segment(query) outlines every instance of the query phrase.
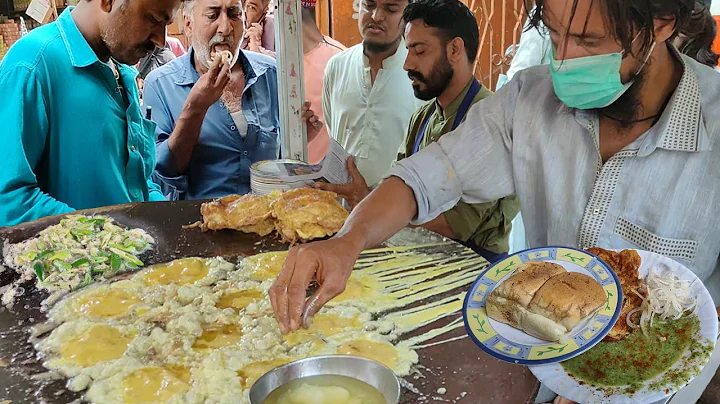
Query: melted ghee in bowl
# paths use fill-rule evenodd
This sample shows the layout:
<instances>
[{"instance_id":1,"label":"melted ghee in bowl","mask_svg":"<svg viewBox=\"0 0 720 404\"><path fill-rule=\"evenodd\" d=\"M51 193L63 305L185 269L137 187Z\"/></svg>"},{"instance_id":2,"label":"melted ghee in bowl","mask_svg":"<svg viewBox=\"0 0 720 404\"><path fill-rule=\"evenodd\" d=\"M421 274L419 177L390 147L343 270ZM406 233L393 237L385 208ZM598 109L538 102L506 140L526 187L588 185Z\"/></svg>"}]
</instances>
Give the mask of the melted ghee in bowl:
<instances>
[{"instance_id":1,"label":"melted ghee in bowl","mask_svg":"<svg viewBox=\"0 0 720 404\"><path fill-rule=\"evenodd\" d=\"M385 397L375 388L366 383L351 377L335 375L322 375L296 379L275 389L265 400L263 404L386 404Z\"/></svg>"}]
</instances>

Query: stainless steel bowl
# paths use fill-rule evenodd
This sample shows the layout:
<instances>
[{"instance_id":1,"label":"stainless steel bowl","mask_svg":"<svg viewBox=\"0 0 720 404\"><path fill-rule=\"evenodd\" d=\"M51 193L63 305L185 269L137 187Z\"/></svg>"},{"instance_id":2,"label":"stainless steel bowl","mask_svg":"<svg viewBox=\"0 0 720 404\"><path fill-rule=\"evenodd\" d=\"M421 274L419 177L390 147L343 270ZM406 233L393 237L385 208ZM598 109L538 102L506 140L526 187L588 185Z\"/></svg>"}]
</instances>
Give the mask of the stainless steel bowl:
<instances>
[{"instance_id":1,"label":"stainless steel bowl","mask_svg":"<svg viewBox=\"0 0 720 404\"><path fill-rule=\"evenodd\" d=\"M264 400L277 388L293 380L306 377L325 375L337 375L351 377L364 382L377 389L385 397L387 404L398 404L401 390L399 381L392 370L377 362L369 359L354 356L338 355L328 355L308 358L277 367L264 375L254 383L250 390L249 396L251 404L263 404Z\"/></svg>"}]
</instances>

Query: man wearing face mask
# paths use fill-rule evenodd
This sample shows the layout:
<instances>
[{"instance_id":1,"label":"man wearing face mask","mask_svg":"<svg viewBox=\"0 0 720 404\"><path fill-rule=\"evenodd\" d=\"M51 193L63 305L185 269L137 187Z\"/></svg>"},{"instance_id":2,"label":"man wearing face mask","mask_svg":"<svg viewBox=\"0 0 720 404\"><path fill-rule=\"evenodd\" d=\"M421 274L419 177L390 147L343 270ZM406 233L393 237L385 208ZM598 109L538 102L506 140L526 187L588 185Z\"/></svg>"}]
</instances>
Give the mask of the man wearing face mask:
<instances>
[{"instance_id":1,"label":"man wearing face mask","mask_svg":"<svg viewBox=\"0 0 720 404\"><path fill-rule=\"evenodd\" d=\"M402 37L403 30L402 15L409 0L362 0L358 23L363 42L330 59L325 72L323 87L323 113L329 134L353 156L360 172L371 186L377 184L396 158L398 150L403 143L410 118L421 104L414 96L412 86L402 66L408 51Z\"/></svg>"},{"instance_id":2,"label":"man wearing face mask","mask_svg":"<svg viewBox=\"0 0 720 404\"><path fill-rule=\"evenodd\" d=\"M154 124L143 119L136 84L137 71L132 66L157 46L165 46L165 30L180 4L180 0L83 0L75 7L68 8L55 22L33 30L14 45L0 64L0 90L3 100L0 116L3 127L0 140L0 227L81 209L133 202L164 200L158 186L152 182L151 175L154 168Z\"/></svg>"},{"instance_id":3,"label":"man wearing face mask","mask_svg":"<svg viewBox=\"0 0 720 404\"><path fill-rule=\"evenodd\" d=\"M186 19L186 29L192 39L192 46L189 52L151 73L145 82L144 93L145 104L152 107L153 118L157 123L157 160L156 177L169 199L203 199L235 194L244 194L250 191L249 167L253 162L279 158L280 138L277 75L275 60L265 55L240 50L240 41L243 35L243 13L240 0L193 0L185 2L183 11ZM308 123L308 137L313 138L323 125L306 104L303 110L303 117ZM232 55L231 60L223 61L221 57L214 57L225 51Z\"/></svg>"},{"instance_id":4,"label":"man wearing face mask","mask_svg":"<svg viewBox=\"0 0 720 404\"><path fill-rule=\"evenodd\" d=\"M477 22L471 11L462 3L456 0L416 0L405 8L403 19L407 23L404 37L409 51L403 66L412 80L415 97L427 102L411 117L407 138L400 158L411 156L463 123L470 106L493 94L473 77L473 65L479 46L479 34ZM422 226L446 237L461 241L493 262L497 254L508 252L508 239L512 221L519 211L519 205L513 196L481 204L470 204L460 201L456 206ZM354 207L371 192L365 180L350 159L348 168L353 180L350 184L342 185L316 183L316 187L336 192Z\"/></svg>"},{"instance_id":5,"label":"man wearing face mask","mask_svg":"<svg viewBox=\"0 0 720 404\"><path fill-rule=\"evenodd\" d=\"M677 52L670 44L678 27L683 26L694 7L694 0L599 0L536 0L537 7L530 20L534 26L541 20L548 27L555 50L552 64L525 69L494 95L472 106L464 124L394 167L380 186L355 208L341 231L332 239L294 247L269 293L274 311L283 333L300 327L326 303L342 291L360 252L383 241L409 224L427 223L463 200L468 203L485 203L515 194L520 201L529 246L563 245L584 248L596 246L613 249L640 248L674 258L692 270L705 283L716 301L720 301L720 271L716 270L720 253L720 215L720 122L713 118L720 113L720 82L716 72ZM306 300L307 285L312 279L322 281L316 292Z\"/></svg>"}]
</instances>

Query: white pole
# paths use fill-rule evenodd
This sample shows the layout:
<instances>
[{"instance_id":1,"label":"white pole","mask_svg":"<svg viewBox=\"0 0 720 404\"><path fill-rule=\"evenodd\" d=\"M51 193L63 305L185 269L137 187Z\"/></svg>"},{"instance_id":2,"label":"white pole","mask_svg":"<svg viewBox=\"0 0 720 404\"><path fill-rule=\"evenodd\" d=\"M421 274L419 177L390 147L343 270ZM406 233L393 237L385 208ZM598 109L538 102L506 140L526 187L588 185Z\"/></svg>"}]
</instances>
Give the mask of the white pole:
<instances>
[{"instance_id":1,"label":"white pole","mask_svg":"<svg viewBox=\"0 0 720 404\"><path fill-rule=\"evenodd\" d=\"M275 20L276 52L278 71L280 128L283 141L282 152L282 157L303 161L307 161L307 140L306 127L301 120L301 109L305 99L304 88L302 27L301 0L276 0Z\"/></svg>"}]
</instances>

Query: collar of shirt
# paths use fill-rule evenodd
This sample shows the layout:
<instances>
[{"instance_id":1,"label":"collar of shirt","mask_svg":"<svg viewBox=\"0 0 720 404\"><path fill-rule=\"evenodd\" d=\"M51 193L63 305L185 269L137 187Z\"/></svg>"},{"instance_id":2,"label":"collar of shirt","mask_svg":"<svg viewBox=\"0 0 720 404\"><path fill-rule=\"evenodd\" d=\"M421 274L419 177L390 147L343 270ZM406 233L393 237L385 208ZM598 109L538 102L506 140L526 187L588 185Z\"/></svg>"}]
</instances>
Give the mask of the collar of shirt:
<instances>
[{"instance_id":1,"label":"collar of shirt","mask_svg":"<svg viewBox=\"0 0 720 404\"><path fill-rule=\"evenodd\" d=\"M179 58L182 64L182 68L175 81L175 84L182 86L190 86L195 84L200 79L200 75L193 65L194 55L194 49L191 47L187 53ZM242 63L242 67L244 71L246 80L244 91L257 81L257 78L265 73L268 67L261 65L255 64L247 58L244 51L240 50L238 62Z\"/></svg>"},{"instance_id":2,"label":"collar of shirt","mask_svg":"<svg viewBox=\"0 0 720 404\"><path fill-rule=\"evenodd\" d=\"M382 69L390 69L398 66L402 66L406 60L407 54L407 50L404 39L401 38L400 42L397 49L395 53L383 60ZM363 64L365 68L370 68L370 63L369 58L364 54L364 47L362 51L363 60Z\"/></svg>"},{"instance_id":3,"label":"collar of shirt","mask_svg":"<svg viewBox=\"0 0 720 404\"><path fill-rule=\"evenodd\" d=\"M72 17L71 13L74 7L70 7L68 11L61 14L58 18L57 25L73 66L81 68L92 65L100 60L82 35Z\"/></svg>"},{"instance_id":4,"label":"collar of shirt","mask_svg":"<svg viewBox=\"0 0 720 404\"><path fill-rule=\"evenodd\" d=\"M680 81L672 96L668 105L662 113L657 123L645 134L631 145L638 147L638 157L648 156L658 148L673 151L697 152L710 150L710 142L704 122L701 118L701 107L700 86L695 72L688 67L684 58L674 47L669 45L670 53L682 64L683 72ZM585 126L587 122L598 118L598 113L576 109L575 114L578 123Z\"/></svg>"},{"instance_id":5,"label":"collar of shirt","mask_svg":"<svg viewBox=\"0 0 720 404\"><path fill-rule=\"evenodd\" d=\"M436 98L435 101L435 113L438 114L442 113L443 120L447 120L453 116L457 113L462 102L464 98L468 92L472 84L474 78L473 76L468 83L458 96L449 104L447 108L443 110Z\"/></svg>"}]
</instances>

